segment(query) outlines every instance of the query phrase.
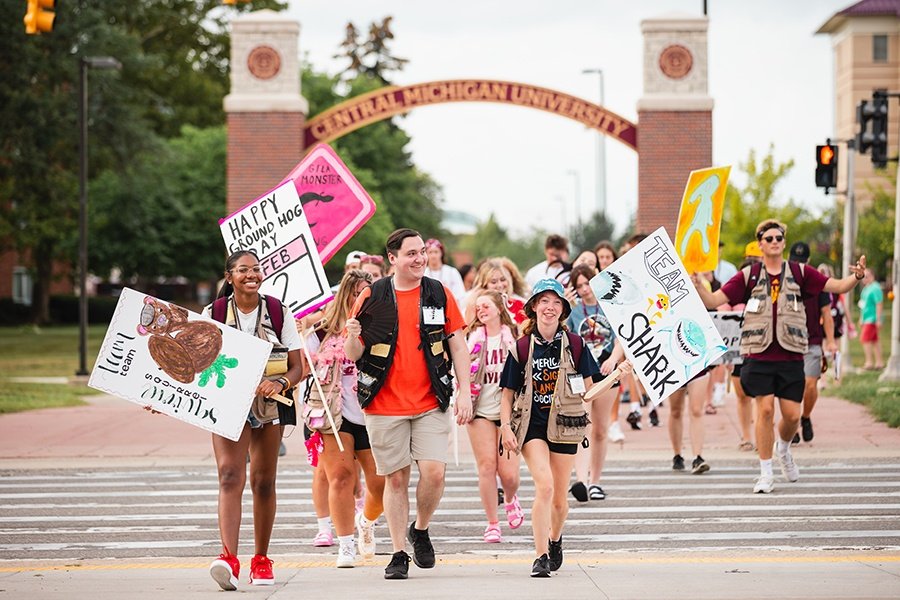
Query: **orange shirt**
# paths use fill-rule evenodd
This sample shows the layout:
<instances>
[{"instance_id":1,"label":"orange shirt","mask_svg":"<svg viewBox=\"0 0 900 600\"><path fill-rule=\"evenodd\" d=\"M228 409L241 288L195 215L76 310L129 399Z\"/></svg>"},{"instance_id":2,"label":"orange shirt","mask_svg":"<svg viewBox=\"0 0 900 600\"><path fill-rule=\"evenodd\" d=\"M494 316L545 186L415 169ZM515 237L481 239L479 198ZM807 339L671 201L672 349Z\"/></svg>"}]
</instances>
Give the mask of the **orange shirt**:
<instances>
[{"instance_id":1,"label":"orange shirt","mask_svg":"<svg viewBox=\"0 0 900 600\"><path fill-rule=\"evenodd\" d=\"M364 409L364 413L389 416L405 416L421 414L438 407L438 403L432 388L423 350L419 348L421 344L419 307L420 287L406 291L396 291L398 314L398 337L392 363L387 375L386 381L370 404ZM445 316L446 322L444 329L447 334L461 329L465 323L453 295L444 287L446 298ZM366 288L357 300L352 312L354 317L365 300L371 295L371 288Z\"/></svg>"}]
</instances>

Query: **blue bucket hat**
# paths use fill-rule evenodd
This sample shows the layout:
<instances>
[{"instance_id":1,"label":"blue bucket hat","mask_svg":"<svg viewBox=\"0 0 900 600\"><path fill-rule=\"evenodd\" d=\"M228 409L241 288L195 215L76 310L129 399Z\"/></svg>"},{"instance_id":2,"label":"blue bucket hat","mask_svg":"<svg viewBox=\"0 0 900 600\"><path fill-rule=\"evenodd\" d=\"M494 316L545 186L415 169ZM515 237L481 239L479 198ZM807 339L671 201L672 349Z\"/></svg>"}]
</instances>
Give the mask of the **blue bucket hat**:
<instances>
[{"instance_id":1,"label":"blue bucket hat","mask_svg":"<svg viewBox=\"0 0 900 600\"><path fill-rule=\"evenodd\" d=\"M558 296L562 301L563 305L563 319L567 318L571 312L571 306L566 298L563 286L558 280L551 278L544 278L537 282L532 290L532 294L524 306L524 311L529 318L534 319L535 313L533 305L539 295L545 292L551 292Z\"/></svg>"}]
</instances>

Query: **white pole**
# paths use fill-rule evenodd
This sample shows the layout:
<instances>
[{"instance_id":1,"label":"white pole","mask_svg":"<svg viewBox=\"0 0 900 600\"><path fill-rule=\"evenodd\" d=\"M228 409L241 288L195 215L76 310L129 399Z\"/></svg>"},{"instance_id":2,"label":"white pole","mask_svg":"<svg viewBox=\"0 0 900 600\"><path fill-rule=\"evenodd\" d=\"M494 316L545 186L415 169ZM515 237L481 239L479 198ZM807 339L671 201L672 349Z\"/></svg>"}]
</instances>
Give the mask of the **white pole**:
<instances>
[{"instance_id":1,"label":"white pole","mask_svg":"<svg viewBox=\"0 0 900 600\"><path fill-rule=\"evenodd\" d=\"M845 198L843 232L842 265L840 276L845 277L850 273L849 268L855 252L855 191L854 187L855 175L855 140L850 140L847 145L848 168L847 183L847 189ZM849 348L850 344L850 338L849 333L842 336L840 350L843 365L841 370L846 371L851 365ZM848 312L843 316L847 323L847 332L852 319L849 310L850 302L846 302ZM846 295L850 296L852 292Z\"/></svg>"},{"instance_id":2,"label":"white pole","mask_svg":"<svg viewBox=\"0 0 900 600\"><path fill-rule=\"evenodd\" d=\"M323 400L323 405L338 446L340 451L343 452L344 448L333 416L330 409L316 372L312 358L306 343L306 336L313 331L311 330L303 332L303 351L310 369L310 373L314 384L320 396Z\"/></svg>"},{"instance_id":3,"label":"white pole","mask_svg":"<svg viewBox=\"0 0 900 600\"><path fill-rule=\"evenodd\" d=\"M893 295L891 325L891 352L885 368L878 381L900 381L900 161L898 161L897 171L898 179L896 184L895 203L895 218L894 249L891 274Z\"/></svg>"}]
</instances>

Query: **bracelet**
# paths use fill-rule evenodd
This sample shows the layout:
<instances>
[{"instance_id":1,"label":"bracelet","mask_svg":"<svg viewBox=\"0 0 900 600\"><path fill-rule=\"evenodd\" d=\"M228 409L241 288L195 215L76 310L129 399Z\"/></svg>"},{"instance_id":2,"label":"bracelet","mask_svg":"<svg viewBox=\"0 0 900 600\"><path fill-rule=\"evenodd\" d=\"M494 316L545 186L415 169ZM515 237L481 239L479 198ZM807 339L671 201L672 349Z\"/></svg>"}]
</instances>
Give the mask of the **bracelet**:
<instances>
[{"instance_id":1,"label":"bracelet","mask_svg":"<svg viewBox=\"0 0 900 600\"><path fill-rule=\"evenodd\" d=\"M282 386L282 391L288 390L291 387L289 379L283 376L278 378L276 381L278 381Z\"/></svg>"},{"instance_id":2,"label":"bracelet","mask_svg":"<svg viewBox=\"0 0 900 600\"><path fill-rule=\"evenodd\" d=\"M861 278L858 274L854 274L855 277L857 281L864 279L865 275L864 274Z\"/></svg>"}]
</instances>

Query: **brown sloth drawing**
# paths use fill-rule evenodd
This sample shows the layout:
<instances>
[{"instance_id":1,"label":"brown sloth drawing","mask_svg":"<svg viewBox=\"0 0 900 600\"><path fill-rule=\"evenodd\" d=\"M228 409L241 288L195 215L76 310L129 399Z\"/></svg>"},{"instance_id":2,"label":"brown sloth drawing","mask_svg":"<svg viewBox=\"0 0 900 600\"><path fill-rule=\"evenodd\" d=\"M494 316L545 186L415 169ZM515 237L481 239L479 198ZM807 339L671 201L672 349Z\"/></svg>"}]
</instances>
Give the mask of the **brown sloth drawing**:
<instances>
[{"instance_id":1,"label":"brown sloth drawing","mask_svg":"<svg viewBox=\"0 0 900 600\"><path fill-rule=\"evenodd\" d=\"M214 324L204 321L187 321L188 312L181 307L170 305L148 296L144 301L137 330L140 335L149 335L148 348L151 356L159 367L172 378L181 383L191 383L197 374L205 370L215 361L222 347L222 332Z\"/></svg>"}]
</instances>

